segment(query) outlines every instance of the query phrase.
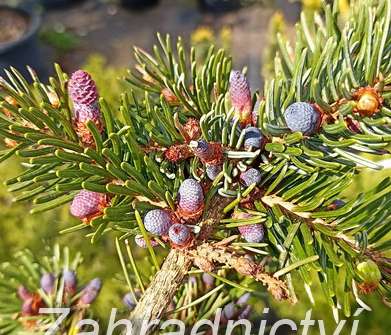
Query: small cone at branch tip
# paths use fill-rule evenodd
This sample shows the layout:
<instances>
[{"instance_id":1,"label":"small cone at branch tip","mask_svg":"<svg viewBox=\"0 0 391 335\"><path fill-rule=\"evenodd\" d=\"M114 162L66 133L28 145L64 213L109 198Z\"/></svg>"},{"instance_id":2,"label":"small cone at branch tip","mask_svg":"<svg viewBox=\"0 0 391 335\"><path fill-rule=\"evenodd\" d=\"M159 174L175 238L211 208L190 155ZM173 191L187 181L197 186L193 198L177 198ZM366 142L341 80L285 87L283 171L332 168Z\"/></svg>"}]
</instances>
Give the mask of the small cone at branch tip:
<instances>
[{"instance_id":1,"label":"small cone at branch tip","mask_svg":"<svg viewBox=\"0 0 391 335\"><path fill-rule=\"evenodd\" d=\"M239 119L241 126L245 126L252 123L252 105L251 92L249 84L245 76L239 71L232 70L230 76L230 86L229 90L231 101L231 103L235 110L235 118Z\"/></svg>"},{"instance_id":2,"label":"small cone at branch tip","mask_svg":"<svg viewBox=\"0 0 391 335\"><path fill-rule=\"evenodd\" d=\"M349 130L354 133L362 133L359 121L356 120L351 117L347 117L345 120L346 125Z\"/></svg>"},{"instance_id":3,"label":"small cone at branch tip","mask_svg":"<svg viewBox=\"0 0 391 335\"><path fill-rule=\"evenodd\" d=\"M182 183L179 189L178 194L179 201L178 204L181 210L190 214L198 212L204 205L204 196L202 187L200 183L194 179L185 179Z\"/></svg>"},{"instance_id":4,"label":"small cone at branch tip","mask_svg":"<svg viewBox=\"0 0 391 335\"><path fill-rule=\"evenodd\" d=\"M82 294L79 300L79 304L84 305L89 305L95 301L101 289L102 283L100 279L98 278L94 278L96 279L91 280L84 289Z\"/></svg>"},{"instance_id":5,"label":"small cone at branch tip","mask_svg":"<svg viewBox=\"0 0 391 335\"><path fill-rule=\"evenodd\" d=\"M361 262L357 265L357 273L360 278L363 281L357 285L362 293L367 294L371 293L378 288L382 275L378 266L374 261L368 259L368 260Z\"/></svg>"},{"instance_id":6,"label":"small cone at branch tip","mask_svg":"<svg viewBox=\"0 0 391 335\"><path fill-rule=\"evenodd\" d=\"M20 299L24 301L32 298L33 296L33 294L24 286L22 285L18 287L17 293Z\"/></svg>"},{"instance_id":7,"label":"small cone at branch tip","mask_svg":"<svg viewBox=\"0 0 391 335\"><path fill-rule=\"evenodd\" d=\"M132 294L130 293L126 293L122 300L124 305L131 311L132 310L136 307L136 303L134 299Z\"/></svg>"},{"instance_id":8,"label":"small cone at branch tip","mask_svg":"<svg viewBox=\"0 0 391 335\"><path fill-rule=\"evenodd\" d=\"M75 272L71 270L64 270L63 274L64 286L65 292L73 294L75 291L76 293L77 285L77 277Z\"/></svg>"},{"instance_id":9,"label":"small cone at branch tip","mask_svg":"<svg viewBox=\"0 0 391 335\"><path fill-rule=\"evenodd\" d=\"M223 168L222 165L211 165L207 164L206 167L206 173L209 179L213 181L214 180L215 180L218 175L219 175Z\"/></svg>"},{"instance_id":10,"label":"small cone at branch tip","mask_svg":"<svg viewBox=\"0 0 391 335\"><path fill-rule=\"evenodd\" d=\"M383 102L383 98L379 94L375 88L369 87L363 87L355 92L354 97L357 102L356 107L354 110L355 113L359 113L363 117L367 116L368 117L372 116L378 112L379 112L381 106Z\"/></svg>"},{"instance_id":11,"label":"small cone at branch tip","mask_svg":"<svg viewBox=\"0 0 391 335\"><path fill-rule=\"evenodd\" d=\"M224 306L222 313L223 317L228 321L229 320L233 320L236 318L238 311L238 309L236 305L232 302L231 302Z\"/></svg>"},{"instance_id":12,"label":"small cone at branch tip","mask_svg":"<svg viewBox=\"0 0 391 335\"><path fill-rule=\"evenodd\" d=\"M151 233L160 236L167 235L169 229L173 223L172 218L168 211L161 209L155 209L150 211L145 215L144 220L144 225L146 230Z\"/></svg>"},{"instance_id":13,"label":"small cone at branch tip","mask_svg":"<svg viewBox=\"0 0 391 335\"><path fill-rule=\"evenodd\" d=\"M50 294L53 293L56 279L54 275L51 273L46 273L41 276L40 284L42 289L46 294Z\"/></svg>"},{"instance_id":14,"label":"small cone at branch tip","mask_svg":"<svg viewBox=\"0 0 391 335\"><path fill-rule=\"evenodd\" d=\"M71 204L70 209L71 214L76 217L83 220L88 220L91 216L96 216L102 213L103 208L107 206L107 202L105 194L84 190L81 190L74 198Z\"/></svg>"},{"instance_id":15,"label":"small cone at branch tip","mask_svg":"<svg viewBox=\"0 0 391 335\"><path fill-rule=\"evenodd\" d=\"M238 305L244 307L248 302L251 296L251 293L247 293L249 292L246 293L239 297L236 303Z\"/></svg>"},{"instance_id":16,"label":"small cone at branch tip","mask_svg":"<svg viewBox=\"0 0 391 335\"><path fill-rule=\"evenodd\" d=\"M252 147L257 149L262 147L264 141L264 137L261 132L259 128L253 127L249 127L245 129L244 141L244 145L245 149L250 149L248 148Z\"/></svg>"},{"instance_id":17,"label":"small cone at branch tip","mask_svg":"<svg viewBox=\"0 0 391 335\"><path fill-rule=\"evenodd\" d=\"M141 235L136 235L135 238L135 243L141 248L147 248L147 244L143 236ZM151 238L150 241L151 247L155 247L159 245L158 242Z\"/></svg>"},{"instance_id":18,"label":"small cone at branch tip","mask_svg":"<svg viewBox=\"0 0 391 335\"><path fill-rule=\"evenodd\" d=\"M86 72L82 70L78 70L73 73L68 83L68 89L70 97L73 103L84 105L92 105L96 103L99 97L96 85L91 76Z\"/></svg>"},{"instance_id":19,"label":"small cone at branch tip","mask_svg":"<svg viewBox=\"0 0 391 335\"><path fill-rule=\"evenodd\" d=\"M250 316L252 311L252 307L250 305L246 305L241 309L237 318L239 320L248 319Z\"/></svg>"},{"instance_id":20,"label":"small cone at branch tip","mask_svg":"<svg viewBox=\"0 0 391 335\"><path fill-rule=\"evenodd\" d=\"M203 273L202 276L202 280L206 288L209 289L213 288L215 285L215 278L211 275L207 273Z\"/></svg>"},{"instance_id":21,"label":"small cone at branch tip","mask_svg":"<svg viewBox=\"0 0 391 335\"><path fill-rule=\"evenodd\" d=\"M265 232L264 228L262 224L251 224L247 225L242 225L238 226L238 229L242 237L249 243L257 243L261 242L264 238ZM241 220L253 218L252 217L252 215L248 213L235 211L232 216L235 219L243 219Z\"/></svg>"},{"instance_id":22,"label":"small cone at branch tip","mask_svg":"<svg viewBox=\"0 0 391 335\"><path fill-rule=\"evenodd\" d=\"M169 229L169 230L168 234L171 242L178 246L186 246L189 242L192 236L191 233L190 229L185 225L181 224L173 224Z\"/></svg>"},{"instance_id":23,"label":"small cone at branch tip","mask_svg":"<svg viewBox=\"0 0 391 335\"><path fill-rule=\"evenodd\" d=\"M287 127L294 132L301 132L305 135L311 135L318 131L321 121L321 115L319 111L312 105L306 102L297 102L292 104L285 110L284 115Z\"/></svg>"},{"instance_id":24,"label":"small cone at branch tip","mask_svg":"<svg viewBox=\"0 0 391 335\"><path fill-rule=\"evenodd\" d=\"M40 295L38 294L33 294L32 297L24 301L22 305L21 312L22 316L35 316L39 314L39 312L40 308L44 307L44 304Z\"/></svg>"},{"instance_id":25,"label":"small cone at branch tip","mask_svg":"<svg viewBox=\"0 0 391 335\"><path fill-rule=\"evenodd\" d=\"M258 184L261 180L261 175L260 171L254 168L251 168L240 174L240 179L243 183L244 185L248 187L253 184Z\"/></svg>"}]
</instances>

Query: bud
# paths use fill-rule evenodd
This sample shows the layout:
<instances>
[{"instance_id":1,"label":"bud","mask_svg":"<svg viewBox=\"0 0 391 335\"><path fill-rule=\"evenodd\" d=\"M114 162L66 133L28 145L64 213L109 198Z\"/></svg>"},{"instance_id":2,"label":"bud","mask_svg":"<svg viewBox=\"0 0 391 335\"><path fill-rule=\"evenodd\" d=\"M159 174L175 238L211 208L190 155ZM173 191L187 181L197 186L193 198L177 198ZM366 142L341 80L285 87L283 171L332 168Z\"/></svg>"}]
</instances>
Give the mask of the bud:
<instances>
[{"instance_id":1,"label":"bud","mask_svg":"<svg viewBox=\"0 0 391 335\"><path fill-rule=\"evenodd\" d=\"M24 286L22 285L20 286L19 286L17 291L18 295L21 300L25 301L32 298L33 294Z\"/></svg>"},{"instance_id":2,"label":"bud","mask_svg":"<svg viewBox=\"0 0 391 335\"><path fill-rule=\"evenodd\" d=\"M64 286L65 292L72 294L76 292L77 286L77 279L76 274L74 271L68 270L64 270L63 274Z\"/></svg>"},{"instance_id":3,"label":"bud","mask_svg":"<svg viewBox=\"0 0 391 335\"><path fill-rule=\"evenodd\" d=\"M377 113L380 109L383 99L375 89L371 87L366 87L364 88L360 88L354 95L357 101L357 104L354 112L358 113L362 116L365 117L365 116L369 117Z\"/></svg>"},{"instance_id":4,"label":"bud","mask_svg":"<svg viewBox=\"0 0 391 335\"><path fill-rule=\"evenodd\" d=\"M189 178L183 181L179 189L178 194L178 212L181 217L186 220L197 220L202 214L204 207L204 196L202 187L200 183L194 179Z\"/></svg>"},{"instance_id":5,"label":"bud","mask_svg":"<svg viewBox=\"0 0 391 335\"><path fill-rule=\"evenodd\" d=\"M61 106L59 98L56 92L52 91L49 91L47 94L48 98L50 103L53 108L57 109Z\"/></svg>"},{"instance_id":6,"label":"bud","mask_svg":"<svg viewBox=\"0 0 391 335\"><path fill-rule=\"evenodd\" d=\"M382 277L382 275L379 268L375 262L371 260L366 261L362 262L357 265L357 273L363 282L359 284L359 287L362 292L366 294L373 292L378 286Z\"/></svg>"},{"instance_id":7,"label":"bud","mask_svg":"<svg viewBox=\"0 0 391 335\"><path fill-rule=\"evenodd\" d=\"M150 210L145 216L144 219L144 225L146 230L153 234L162 236L163 235L167 235L168 231L170 227L173 223L172 218L168 211L161 209Z\"/></svg>"},{"instance_id":8,"label":"bud","mask_svg":"<svg viewBox=\"0 0 391 335\"><path fill-rule=\"evenodd\" d=\"M244 185L248 187L253 184L258 184L261 180L261 175L260 171L254 168L251 168L246 171L242 173L241 172L240 179L244 184Z\"/></svg>"},{"instance_id":9,"label":"bud","mask_svg":"<svg viewBox=\"0 0 391 335\"><path fill-rule=\"evenodd\" d=\"M133 310L135 308L136 304L136 302L135 302L132 294L131 293L127 293L123 298L122 300L124 304L129 310Z\"/></svg>"},{"instance_id":10,"label":"bud","mask_svg":"<svg viewBox=\"0 0 391 335\"><path fill-rule=\"evenodd\" d=\"M80 219L90 221L88 220L102 213L102 209L107 205L106 195L104 194L85 190L81 190L74 198L70 207L70 211L72 215Z\"/></svg>"},{"instance_id":11,"label":"bud","mask_svg":"<svg viewBox=\"0 0 391 335\"><path fill-rule=\"evenodd\" d=\"M53 293L56 279L54 275L51 273L45 273L41 278L40 283L42 290L47 294L51 294Z\"/></svg>"},{"instance_id":12,"label":"bud","mask_svg":"<svg viewBox=\"0 0 391 335\"><path fill-rule=\"evenodd\" d=\"M222 170L223 169L222 165L211 165L207 164L206 169L206 173L209 179L213 180L211 181L215 180Z\"/></svg>"},{"instance_id":13,"label":"bud","mask_svg":"<svg viewBox=\"0 0 391 335\"><path fill-rule=\"evenodd\" d=\"M80 304L85 305L89 305L93 302L94 302L98 295L100 291L102 284L101 280L98 278L94 278L96 279L91 280L84 289L79 301Z\"/></svg>"},{"instance_id":14,"label":"bud","mask_svg":"<svg viewBox=\"0 0 391 335\"><path fill-rule=\"evenodd\" d=\"M202 278L202 280L206 288L209 289L213 288L215 285L215 278L211 275L207 273L203 273Z\"/></svg>"},{"instance_id":15,"label":"bud","mask_svg":"<svg viewBox=\"0 0 391 335\"><path fill-rule=\"evenodd\" d=\"M175 106L179 105L179 101L175 94L168 88L163 88L161 92L166 102L171 106Z\"/></svg>"},{"instance_id":16,"label":"bud","mask_svg":"<svg viewBox=\"0 0 391 335\"><path fill-rule=\"evenodd\" d=\"M147 245L145 240L143 236L141 235L136 235L135 238L135 243L141 248L147 248ZM158 242L151 238L150 241L151 246L154 247L158 246Z\"/></svg>"},{"instance_id":17,"label":"bud","mask_svg":"<svg viewBox=\"0 0 391 335\"><path fill-rule=\"evenodd\" d=\"M189 242L191 239L191 234L190 230L186 225L180 224L175 224L170 227L169 232L169 237L172 243L173 243L178 246L186 246Z\"/></svg>"},{"instance_id":18,"label":"bud","mask_svg":"<svg viewBox=\"0 0 391 335\"><path fill-rule=\"evenodd\" d=\"M197 140L201 135L202 134L199 122L197 119L193 118L188 118L185 124L182 129L186 140L188 142L192 140Z\"/></svg>"}]
</instances>

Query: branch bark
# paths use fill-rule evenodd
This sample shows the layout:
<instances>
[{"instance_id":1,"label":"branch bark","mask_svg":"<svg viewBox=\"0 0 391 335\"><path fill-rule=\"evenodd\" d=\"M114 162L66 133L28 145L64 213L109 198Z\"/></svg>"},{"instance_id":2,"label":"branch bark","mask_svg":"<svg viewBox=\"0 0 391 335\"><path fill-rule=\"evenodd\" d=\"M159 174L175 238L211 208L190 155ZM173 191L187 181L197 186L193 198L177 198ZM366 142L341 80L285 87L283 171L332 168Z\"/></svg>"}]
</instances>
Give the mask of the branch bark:
<instances>
[{"instance_id":1,"label":"branch bark","mask_svg":"<svg viewBox=\"0 0 391 335\"><path fill-rule=\"evenodd\" d=\"M144 323L147 324L155 320L159 320L180 287L184 278L192 267L193 259L189 254L179 250L172 249L166 258L161 268L156 274L154 278L130 316L130 320L132 323L132 335L136 335L140 334ZM205 239L210 234L211 228L221 220L224 215L223 209L232 199L216 196L212 200L207 210L205 219L199 224L201 227L201 239ZM147 329L144 328L146 335L151 333L154 327L152 326Z\"/></svg>"}]
</instances>

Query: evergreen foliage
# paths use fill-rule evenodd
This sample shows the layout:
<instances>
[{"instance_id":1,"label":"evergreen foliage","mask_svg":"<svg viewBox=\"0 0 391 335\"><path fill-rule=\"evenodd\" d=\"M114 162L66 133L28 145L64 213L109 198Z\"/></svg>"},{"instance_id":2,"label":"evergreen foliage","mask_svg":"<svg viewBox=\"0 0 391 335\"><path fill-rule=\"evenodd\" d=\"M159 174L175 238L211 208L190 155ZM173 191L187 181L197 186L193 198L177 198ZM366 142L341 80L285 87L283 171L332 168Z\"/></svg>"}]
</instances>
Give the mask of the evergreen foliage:
<instances>
[{"instance_id":1,"label":"evergreen foliage","mask_svg":"<svg viewBox=\"0 0 391 335\"><path fill-rule=\"evenodd\" d=\"M264 93L256 92L240 107L230 91L237 76L231 77L232 61L225 51L212 47L201 64L193 47L188 53L180 37L174 44L169 36L158 35L158 43L150 53L138 48L134 49L137 64L126 79L131 85L121 96L120 117L103 98L98 99L103 124L101 128L91 119L82 128L73 112L75 107L67 93L68 76L56 65L57 76L44 85L30 68L32 85L13 68L7 73L8 79L2 80L0 134L11 147L1 152L1 162L15 155L24 159L25 172L6 182L17 201L32 200L34 213L50 210L71 201L80 190L102 193L110 199L89 218L66 232L84 232L93 242L110 232L117 232L119 254L131 292L143 292L159 269L168 251L181 249L203 271L212 273L220 280L214 295L219 297L227 287L260 292L255 281L261 281L277 299L296 301L295 287L303 283L311 300L312 273L316 273L325 297L337 318L339 308L347 316L351 315L352 300L366 307L359 294L377 292L384 301L390 298L389 232L391 195L391 181L389 176L370 190L338 203L341 193L363 169L383 169L377 158L387 153L391 138L390 120L391 114L391 0L356 0L344 28L339 25L338 1L324 7L322 14L315 13L311 20L303 14L298 29L294 50L282 35L277 36L278 48L272 78L266 82ZM151 209L165 209L177 222L193 228L193 242L183 247L171 244L167 239L147 233L142 220ZM291 132L287 127L284 113L294 102L307 102L318 116L311 133ZM205 202L195 213L181 212L177 202L180 185L190 177L202 185ZM195 287L190 283L181 288L174 300L176 311L189 310L200 303L209 313L228 301L223 296L212 306L209 294L183 301ZM138 235L144 239L151 267L141 273L132 255L133 243L126 245L132 271L130 275L119 244ZM266 240L256 243L247 242L238 235L238 226L262 225L265 229ZM244 145L247 125L258 127L264 140L259 148ZM242 182L240 175L250 168L260 170L260 180L249 185ZM219 225L205 228L211 211L221 205ZM212 181L206 174L211 165L222 169ZM362 269L376 268L381 276L363 275ZM301 277L302 283L292 281L293 271ZM246 89L245 82L240 82L238 94ZM363 261L375 266L359 266ZM84 141L86 133L92 141Z\"/></svg>"}]
</instances>

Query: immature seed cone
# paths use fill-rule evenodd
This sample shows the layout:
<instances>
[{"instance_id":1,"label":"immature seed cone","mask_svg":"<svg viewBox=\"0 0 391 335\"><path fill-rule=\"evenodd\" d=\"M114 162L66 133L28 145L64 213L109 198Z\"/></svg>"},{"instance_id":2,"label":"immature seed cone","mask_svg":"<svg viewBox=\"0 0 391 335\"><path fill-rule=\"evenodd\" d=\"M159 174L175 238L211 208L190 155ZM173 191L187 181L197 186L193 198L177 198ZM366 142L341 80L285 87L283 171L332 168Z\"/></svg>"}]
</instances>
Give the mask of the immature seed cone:
<instances>
[{"instance_id":1,"label":"immature seed cone","mask_svg":"<svg viewBox=\"0 0 391 335\"><path fill-rule=\"evenodd\" d=\"M161 209L155 209L150 211L145 215L144 220L144 225L146 230L153 234L161 236L167 235L169 229L173 223L172 217L168 211Z\"/></svg>"},{"instance_id":2,"label":"immature seed cone","mask_svg":"<svg viewBox=\"0 0 391 335\"><path fill-rule=\"evenodd\" d=\"M45 306L39 294L35 293L36 294L33 294L31 298L28 299L23 302L21 312L22 316L35 316L39 314L39 309Z\"/></svg>"},{"instance_id":3,"label":"immature seed cone","mask_svg":"<svg viewBox=\"0 0 391 335\"><path fill-rule=\"evenodd\" d=\"M187 218L191 218L198 217L202 211L204 207L204 196L202 187L200 183L194 179L185 179L182 183L179 189L178 194L179 201L178 202L178 209L182 217Z\"/></svg>"},{"instance_id":4,"label":"immature seed cone","mask_svg":"<svg viewBox=\"0 0 391 335\"><path fill-rule=\"evenodd\" d=\"M86 125L88 121L93 121L100 132L103 132L103 123L98 105L98 101L99 95L95 83L87 72L79 70L74 73L69 81L68 88L69 94L73 104L75 129L83 143L87 145L93 145L94 141L93 137Z\"/></svg>"},{"instance_id":5,"label":"immature seed cone","mask_svg":"<svg viewBox=\"0 0 391 335\"><path fill-rule=\"evenodd\" d=\"M247 225L239 225L238 229L241 235L247 242L252 243L258 243L262 241L264 237L265 233L263 225L259 224L251 224ZM234 212L233 217L233 218L238 219L248 219L252 218L252 215L248 213L242 212Z\"/></svg>"},{"instance_id":6,"label":"immature seed cone","mask_svg":"<svg viewBox=\"0 0 391 335\"><path fill-rule=\"evenodd\" d=\"M304 102L297 102L290 105L285 111L284 116L287 126L291 131L296 132L301 132L306 135L310 135L315 133L319 128L321 121L321 116L319 112L315 107L308 103Z\"/></svg>"},{"instance_id":7,"label":"immature seed cone","mask_svg":"<svg viewBox=\"0 0 391 335\"><path fill-rule=\"evenodd\" d=\"M131 293L127 293L123 298L122 300L124 304L129 310L133 310L136 306L136 303Z\"/></svg>"},{"instance_id":8,"label":"immature seed cone","mask_svg":"<svg viewBox=\"0 0 391 335\"><path fill-rule=\"evenodd\" d=\"M239 71L232 71L230 75L230 86L229 90L231 99L231 103L235 110L235 118L238 118L241 126L244 127L252 123L252 103L250 87L248 82L245 76Z\"/></svg>"},{"instance_id":9,"label":"immature seed cone","mask_svg":"<svg viewBox=\"0 0 391 335\"><path fill-rule=\"evenodd\" d=\"M215 285L215 278L211 275L207 273L203 273L202 278L202 280L206 288L209 289L213 288Z\"/></svg>"},{"instance_id":10,"label":"immature seed cone","mask_svg":"<svg viewBox=\"0 0 391 335\"><path fill-rule=\"evenodd\" d=\"M169 237L172 243L179 246L185 246L189 242L191 238L191 234L190 230L186 225L180 224L175 224L170 227L169 232Z\"/></svg>"},{"instance_id":11,"label":"immature seed cone","mask_svg":"<svg viewBox=\"0 0 391 335\"><path fill-rule=\"evenodd\" d=\"M19 285L17 292L20 299L24 301L29 299L33 297L33 295L25 286L21 285L20 287Z\"/></svg>"},{"instance_id":12,"label":"immature seed cone","mask_svg":"<svg viewBox=\"0 0 391 335\"><path fill-rule=\"evenodd\" d=\"M71 270L64 270L63 275L64 285L64 289L66 293L73 294L76 292L77 286L77 277L75 272Z\"/></svg>"},{"instance_id":13,"label":"immature seed cone","mask_svg":"<svg viewBox=\"0 0 391 335\"><path fill-rule=\"evenodd\" d=\"M95 301L101 289L102 283L100 279L98 278L94 278L96 279L91 280L84 289L79 301L79 304L84 305L88 305Z\"/></svg>"},{"instance_id":14,"label":"immature seed cone","mask_svg":"<svg viewBox=\"0 0 391 335\"><path fill-rule=\"evenodd\" d=\"M220 143L209 143L204 140L197 141L191 141L190 146L196 156L200 158L201 161L205 164L214 165L218 165L222 163L223 157L223 151L222 147Z\"/></svg>"},{"instance_id":15,"label":"immature seed cone","mask_svg":"<svg viewBox=\"0 0 391 335\"><path fill-rule=\"evenodd\" d=\"M261 180L261 175L260 171L254 168L251 168L240 174L240 179L244 184L244 185L248 187L253 184L258 184Z\"/></svg>"},{"instance_id":16,"label":"immature seed cone","mask_svg":"<svg viewBox=\"0 0 391 335\"><path fill-rule=\"evenodd\" d=\"M208 165L207 163L206 169L206 173L209 179L213 180L217 179L216 178L222 170L222 165Z\"/></svg>"},{"instance_id":17,"label":"immature seed cone","mask_svg":"<svg viewBox=\"0 0 391 335\"><path fill-rule=\"evenodd\" d=\"M106 207L107 203L106 195L100 193L84 190L82 190L75 196L70 207L70 211L72 215L78 218L83 220L87 223L93 218L97 216L101 215L103 208Z\"/></svg>"},{"instance_id":18,"label":"immature seed cone","mask_svg":"<svg viewBox=\"0 0 391 335\"><path fill-rule=\"evenodd\" d=\"M245 129L244 141L244 145L245 149L254 148L256 149L261 148L265 139L261 132L259 128L253 127L249 127Z\"/></svg>"},{"instance_id":19,"label":"immature seed cone","mask_svg":"<svg viewBox=\"0 0 391 335\"><path fill-rule=\"evenodd\" d=\"M56 279L54 275L51 273L46 273L41 277L40 284L42 289L46 294L50 294L53 293Z\"/></svg>"}]
</instances>

